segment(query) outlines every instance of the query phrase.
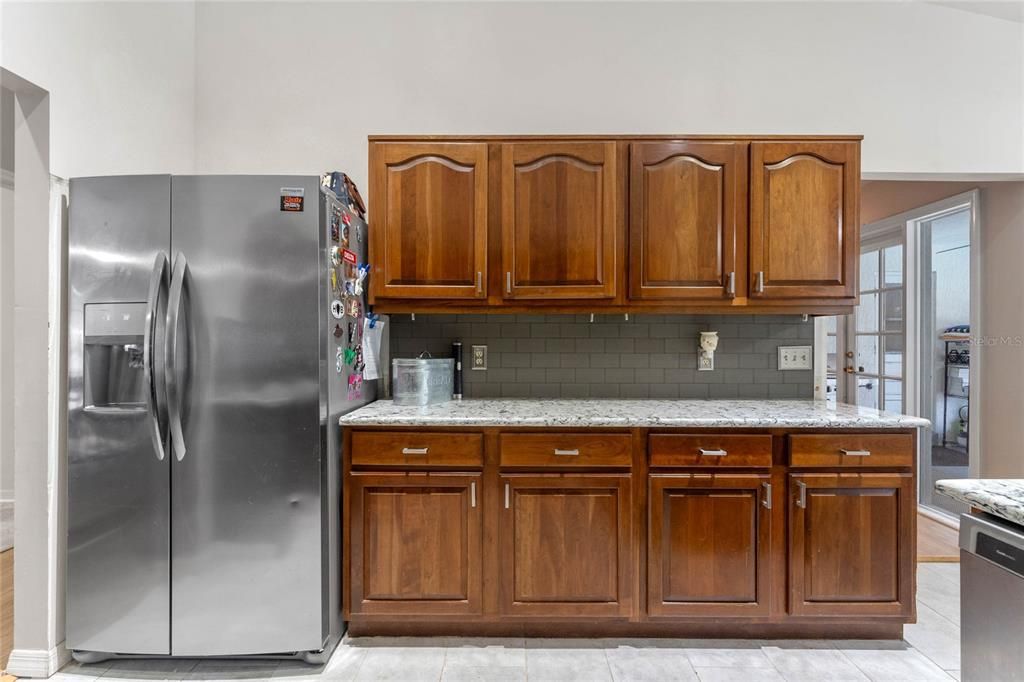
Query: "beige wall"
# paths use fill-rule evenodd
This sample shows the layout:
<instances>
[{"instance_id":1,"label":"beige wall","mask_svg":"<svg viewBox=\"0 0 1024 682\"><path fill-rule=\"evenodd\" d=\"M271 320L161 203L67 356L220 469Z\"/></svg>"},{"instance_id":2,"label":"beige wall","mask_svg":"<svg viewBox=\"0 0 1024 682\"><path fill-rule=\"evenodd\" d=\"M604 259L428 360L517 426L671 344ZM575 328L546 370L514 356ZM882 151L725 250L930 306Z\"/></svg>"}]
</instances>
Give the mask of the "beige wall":
<instances>
[{"instance_id":1,"label":"beige wall","mask_svg":"<svg viewBox=\"0 0 1024 682\"><path fill-rule=\"evenodd\" d=\"M987 478L1024 477L1024 183L988 183L981 188L981 334L990 344L979 350L982 358L980 383L981 395L978 408L982 416L980 476Z\"/></svg>"},{"instance_id":2,"label":"beige wall","mask_svg":"<svg viewBox=\"0 0 1024 682\"><path fill-rule=\"evenodd\" d=\"M868 180L861 183L861 224L867 225L878 221L979 187L979 183L931 181L900 181Z\"/></svg>"}]
</instances>

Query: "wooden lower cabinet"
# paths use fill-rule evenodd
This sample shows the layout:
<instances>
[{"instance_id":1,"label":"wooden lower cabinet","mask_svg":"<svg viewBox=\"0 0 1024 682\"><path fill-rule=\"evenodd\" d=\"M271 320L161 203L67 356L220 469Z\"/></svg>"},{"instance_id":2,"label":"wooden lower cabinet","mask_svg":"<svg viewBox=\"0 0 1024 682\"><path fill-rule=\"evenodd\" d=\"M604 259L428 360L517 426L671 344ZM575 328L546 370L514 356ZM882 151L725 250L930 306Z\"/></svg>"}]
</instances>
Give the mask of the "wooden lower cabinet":
<instances>
[{"instance_id":1,"label":"wooden lower cabinet","mask_svg":"<svg viewBox=\"0 0 1024 682\"><path fill-rule=\"evenodd\" d=\"M648 512L648 612L652 617L671 616L711 616L736 617L769 615L770 553L772 518L770 476L766 474L716 474L656 474L650 476Z\"/></svg>"},{"instance_id":2,"label":"wooden lower cabinet","mask_svg":"<svg viewBox=\"0 0 1024 682\"><path fill-rule=\"evenodd\" d=\"M790 475L790 531L789 535L790 593L789 612L801 616L910 616L914 606L914 527L915 499L912 473L795 473Z\"/></svg>"},{"instance_id":3,"label":"wooden lower cabinet","mask_svg":"<svg viewBox=\"0 0 1024 682\"><path fill-rule=\"evenodd\" d=\"M506 475L501 478L504 497L499 524L500 588L501 612L510 615L612 617L629 615L632 605L632 566L634 558L631 527L631 476L624 475L586 474L578 475L551 474L547 475Z\"/></svg>"},{"instance_id":4,"label":"wooden lower cabinet","mask_svg":"<svg viewBox=\"0 0 1024 682\"><path fill-rule=\"evenodd\" d=\"M479 499L480 474L431 473L351 473L350 496L351 613L383 615L471 615L481 613L482 526Z\"/></svg>"}]
</instances>

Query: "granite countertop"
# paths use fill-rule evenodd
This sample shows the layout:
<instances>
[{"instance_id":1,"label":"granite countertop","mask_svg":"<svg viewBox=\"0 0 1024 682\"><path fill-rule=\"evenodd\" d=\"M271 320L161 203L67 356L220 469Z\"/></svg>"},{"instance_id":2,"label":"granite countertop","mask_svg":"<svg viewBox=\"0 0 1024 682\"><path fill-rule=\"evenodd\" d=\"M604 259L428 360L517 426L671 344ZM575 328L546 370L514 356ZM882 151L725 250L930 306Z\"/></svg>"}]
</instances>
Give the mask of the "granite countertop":
<instances>
[{"instance_id":1,"label":"granite countertop","mask_svg":"<svg viewBox=\"0 0 1024 682\"><path fill-rule=\"evenodd\" d=\"M925 419L845 404L830 405L824 401L806 400L671 400L467 399L427 407L397 406L390 400L376 401L340 417L341 426L479 426L558 427L780 427L806 428L908 428L929 426Z\"/></svg>"},{"instance_id":2,"label":"granite countertop","mask_svg":"<svg viewBox=\"0 0 1024 682\"><path fill-rule=\"evenodd\" d=\"M936 491L959 501L1015 523L1024 525L1024 479L950 479L937 481L935 485Z\"/></svg>"}]
</instances>

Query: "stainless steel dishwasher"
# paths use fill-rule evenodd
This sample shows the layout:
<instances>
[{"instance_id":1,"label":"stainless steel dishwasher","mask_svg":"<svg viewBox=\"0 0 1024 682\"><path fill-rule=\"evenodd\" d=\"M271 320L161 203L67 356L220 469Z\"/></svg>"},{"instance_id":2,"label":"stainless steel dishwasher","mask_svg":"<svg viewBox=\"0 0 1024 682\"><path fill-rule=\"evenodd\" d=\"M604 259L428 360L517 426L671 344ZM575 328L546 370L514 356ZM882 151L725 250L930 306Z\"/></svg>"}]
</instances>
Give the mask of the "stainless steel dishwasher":
<instances>
[{"instance_id":1,"label":"stainless steel dishwasher","mask_svg":"<svg viewBox=\"0 0 1024 682\"><path fill-rule=\"evenodd\" d=\"M1024 647L1021 636L1024 625L1024 527L987 514L963 514L960 523L961 589L961 678L966 682L995 682L1024 680Z\"/></svg>"}]
</instances>

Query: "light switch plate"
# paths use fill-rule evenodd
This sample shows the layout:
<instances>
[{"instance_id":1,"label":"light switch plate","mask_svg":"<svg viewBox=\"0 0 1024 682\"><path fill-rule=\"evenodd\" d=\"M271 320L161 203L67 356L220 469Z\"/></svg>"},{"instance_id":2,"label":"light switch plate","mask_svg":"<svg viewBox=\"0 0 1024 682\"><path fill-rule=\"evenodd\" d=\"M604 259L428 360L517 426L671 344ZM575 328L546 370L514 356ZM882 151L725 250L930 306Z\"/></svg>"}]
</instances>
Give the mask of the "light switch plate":
<instances>
[{"instance_id":1,"label":"light switch plate","mask_svg":"<svg viewBox=\"0 0 1024 682\"><path fill-rule=\"evenodd\" d=\"M813 369L813 357L812 346L778 346L778 370L808 370Z\"/></svg>"},{"instance_id":2,"label":"light switch plate","mask_svg":"<svg viewBox=\"0 0 1024 682\"><path fill-rule=\"evenodd\" d=\"M471 362L470 364L471 370L487 370L487 345L471 345Z\"/></svg>"}]
</instances>

